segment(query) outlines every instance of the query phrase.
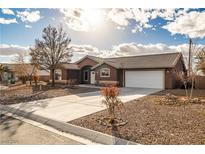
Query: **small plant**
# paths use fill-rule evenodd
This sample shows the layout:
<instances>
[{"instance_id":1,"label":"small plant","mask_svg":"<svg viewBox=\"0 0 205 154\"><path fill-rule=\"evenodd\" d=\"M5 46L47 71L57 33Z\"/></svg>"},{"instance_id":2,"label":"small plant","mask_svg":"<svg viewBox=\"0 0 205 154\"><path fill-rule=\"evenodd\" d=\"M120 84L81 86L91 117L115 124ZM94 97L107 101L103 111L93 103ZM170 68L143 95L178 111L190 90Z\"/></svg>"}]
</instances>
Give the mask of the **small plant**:
<instances>
[{"instance_id":1,"label":"small plant","mask_svg":"<svg viewBox=\"0 0 205 154\"><path fill-rule=\"evenodd\" d=\"M74 79L70 79L69 81L69 85L71 89L74 89L76 84L76 80Z\"/></svg>"},{"instance_id":2,"label":"small plant","mask_svg":"<svg viewBox=\"0 0 205 154\"><path fill-rule=\"evenodd\" d=\"M37 84L40 78L36 73L33 77L34 83L35 81L35 86L37 86Z\"/></svg>"},{"instance_id":3,"label":"small plant","mask_svg":"<svg viewBox=\"0 0 205 154\"><path fill-rule=\"evenodd\" d=\"M177 96L174 95L170 93L169 93L167 94L166 95L166 99L169 101L173 102L177 102L177 98L178 100Z\"/></svg>"},{"instance_id":4,"label":"small plant","mask_svg":"<svg viewBox=\"0 0 205 154\"><path fill-rule=\"evenodd\" d=\"M118 109L122 107L122 101L118 98L119 94L119 88L117 87L111 86L113 87L106 87L101 89L101 95L104 96L104 100L102 100L102 103L105 104L108 111L109 116L108 119L109 124L111 124L111 125L117 122L116 115L116 111L117 107Z\"/></svg>"},{"instance_id":5,"label":"small plant","mask_svg":"<svg viewBox=\"0 0 205 154\"><path fill-rule=\"evenodd\" d=\"M183 83L185 91L187 101L191 101L193 98L194 83L195 81L196 72L192 71L191 72L189 75L190 76L188 76L182 72L175 71L176 76L178 81L181 81L179 82Z\"/></svg>"}]
</instances>

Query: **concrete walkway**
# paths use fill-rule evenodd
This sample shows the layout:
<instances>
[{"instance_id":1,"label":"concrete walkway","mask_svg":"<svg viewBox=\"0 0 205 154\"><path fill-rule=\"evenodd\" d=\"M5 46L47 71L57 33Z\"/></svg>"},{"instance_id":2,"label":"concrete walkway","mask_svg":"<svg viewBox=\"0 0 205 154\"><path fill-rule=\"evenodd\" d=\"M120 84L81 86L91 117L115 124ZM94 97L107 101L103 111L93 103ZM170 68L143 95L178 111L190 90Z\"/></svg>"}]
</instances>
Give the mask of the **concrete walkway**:
<instances>
[{"instance_id":1,"label":"concrete walkway","mask_svg":"<svg viewBox=\"0 0 205 154\"><path fill-rule=\"evenodd\" d=\"M22 110L28 112L26 113L30 113L48 118L53 119L64 122L66 122L85 116L102 110L106 108L105 107L101 102L102 98L99 91L95 91L97 92L82 93L82 94L71 95L49 99L41 100L30 102L11 105L9 106L17 109ZM121 90L120 99L125 103L131 100L139 98L155 92L159 91L159 89L154 89L134 88L121 88Z\"/></svg>"}]
</instances>

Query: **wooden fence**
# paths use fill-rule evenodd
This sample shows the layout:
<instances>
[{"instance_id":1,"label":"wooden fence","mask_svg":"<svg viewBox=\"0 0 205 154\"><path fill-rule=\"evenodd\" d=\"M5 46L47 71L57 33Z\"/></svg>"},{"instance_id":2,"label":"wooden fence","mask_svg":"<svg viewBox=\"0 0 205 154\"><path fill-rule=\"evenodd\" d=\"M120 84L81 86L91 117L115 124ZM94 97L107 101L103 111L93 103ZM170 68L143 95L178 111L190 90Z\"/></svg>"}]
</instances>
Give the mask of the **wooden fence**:
<instances>
[{"instance_id":1,"label":"wooden fence","mask_svg":"<svg viewBox=\"0 0 205 154\"><path fill-rule=\"evenodd\" d=\"M196 76L195 83L195 88L198 89L205 89L205 76Z\"/></svg>"}]
</instances>

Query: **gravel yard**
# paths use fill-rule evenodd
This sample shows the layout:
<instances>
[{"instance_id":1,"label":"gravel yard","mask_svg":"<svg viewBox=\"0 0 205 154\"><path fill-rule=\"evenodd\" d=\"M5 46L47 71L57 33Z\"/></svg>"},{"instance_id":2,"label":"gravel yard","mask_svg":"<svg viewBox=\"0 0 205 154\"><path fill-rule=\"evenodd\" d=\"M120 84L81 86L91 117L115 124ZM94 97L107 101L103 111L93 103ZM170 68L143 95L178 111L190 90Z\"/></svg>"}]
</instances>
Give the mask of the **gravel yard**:
<instances>
[{"instance_id":1,"label":"gravel yard","mask_svg":"<svg viewBox=\"0 0 205 154\"><path fill-rule=\"evenodd\" d=\"M115 132L116 136L142 144L205 144L205 103L175 104L170 105L159 103L159 100L163 100L165 94L170 93L177 95L179 98L183 98L185 94L184 90L167 90L163 91L135 100L129 102L125 104L125 108L121 112L120 116L129 122L123 126L119 126ZM107 115L107 111L105 110L86 116L82 118L71 121L72 124L84 127L112 135L113 130L109 127L104 126L96 122L102 117ZM196 98L200 98L205 101L205 90L194 90L193 96Z\"/></svg>"},{"instance_id":2,"label":"gravel yard","mask_svg":"<svg viewBox=\"0 0 205 154\"><path fill-rule=\"evenodd\" d=\"M27 102L31 101L44 99L48 98L52 98L62 96L70 95L74 94L85 93L99 90L100 89L94 88L87 88L75 86L74 88L70 88L69 86L65 85L56 85L54 88L49 85L42 85L42 87L41 91L39 85L37 86L32 85L34 86L18 85L20 86L10 87L8 88L0 91L0 104L4 104L5 105L18 103Z\"/></svg>"}]
</instances>

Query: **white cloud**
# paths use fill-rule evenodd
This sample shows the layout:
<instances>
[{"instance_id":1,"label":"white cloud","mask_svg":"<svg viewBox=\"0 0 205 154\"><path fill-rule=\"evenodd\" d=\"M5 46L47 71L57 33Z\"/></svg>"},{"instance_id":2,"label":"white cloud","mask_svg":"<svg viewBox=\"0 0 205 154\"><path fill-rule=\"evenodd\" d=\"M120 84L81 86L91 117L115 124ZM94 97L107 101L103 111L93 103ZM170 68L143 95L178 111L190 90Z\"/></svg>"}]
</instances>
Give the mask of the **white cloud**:
<instances>
[{"instance_id":1,"label":"white cloud","mask_svg":"<svg viewBox=\"0 0 205 154\"><path fill-rule=\"evenodd\" d=\"M113 46L111 49L107 49L101 50L93 46L89 45L71 45L72 47L73 54L72 61L75 61L81 58L86 55L91 55L96 56L109 58L110 57L129 56L141 55L154 54L169 53L178 52L182 52L186 62L188 55L188 49L189 45L187 44L182 44L174 46L169 46L165 44L160 43L154 44L138 44L133 42L131 43L124 43L117 45Z\"/></svg>"},{"instance_id":2,"label":"white cloud","mask_svg":"<svg viewBox=\"0 0 205 154\"><path fill-rule=\"evenodd\" d=\"M74 62L87 55L97 56L101 56L102 55L102 51L101 51L97 48L91 45L85 45L87 44L83 45L72 44L70 45L73 56L71 60L71 62Z\"/></svg>"},{"instance_id":3,"label":"white cloud","mask_svg":"<svg viewBox=\"0 0 205 154\"><path fill-rule=\"evenodd\" d=\"M191 11L193 12L186 13L178 17L175 21L171 22L164 26L162 27L165 29L166 29L171 32L172 35L176 34L180 34L185 35L192 38L201 38L205 37L205 23L204 25L205 17L205 12L201 12Z\"/></svg>"},{"instance_id":4,"label":"white cloud","mask_svg":"<svg viewBox=\"0 0 205 154\"><path fill-rule=\"evenodd\" d=\"M134 43L133 42L131 43L123 43L116 46L113 46L112 51L113 55L118 56L127 56L136 55L151 54L164 53L176 52L179 51L171 47L164 44L159 43L157 44L148 44L146 45Z\"/></svg>"},{"instance_id":5,"label":"white cloud","mask_svg":"<svg viewBox=\"0 0 205 154\"><path fill-rule=\"evenodd\" d=\"M178 15L176 9L155 9L151 11L151 19L156 19L154 18L160 17L166 20L174 20L175 17L181 15L182 12L184 12L184 10L181 10L181 13L178 13Z\"/></svg>"},{"instance_id":6,"label":"white cloud","mask_svg":"<svg viewBox=\"0 0 205 154\"><path fill-rule=\"evenodd\" d=\"M29 47L22 46L18 45L6 44L0 44L0 62L3 63L14 63L15 57L18 53L23 53L21 54L25 55L26 60L28 61L29 57L30 59L29 52Z\"/></svg>"},{"instance_id":7,"label":"white cloud","mask_svg":"<svg viewBox=\"0 0 205 154\"><path fill-rule=\"evenodd\" d=\"M108 19L110 19L118 26L116 27L124 27L128 26L131 20L134 20L136 23L135 27L132 29L132 33L141 32L143 31L143 28L151 28L152 26L148 24L150 17L151 19L151 14L150 10L140 9L112 9L112 10L108 12ZM117 28L119 29L121 28Z\"/></svg>"},{"instance_id":8,"label":"white cloud","mask_svg":"<svg viewBox=\"0 0 205 154\"><path fill-rule=\"evenodd\" d=\"M136 24L135 28L132 29L132 33L142 32L143 30L143 28L141 26L137 25Z\"/></svg>"},{"instance_id":9,"label":"white cloud","mask_svg":"<svg viewBox=\"0 0 205 154\"><path fill-rule=\"evenodd\" d=\"M97 48L90 45L78 45L72 44L71 46L71 50L73 53L78 52L78 54L84 54L82 55L86 54L96 56L100 54L102 54L102 52Z\"/></svg>"},{"instance_id":10,"label":"white cloud","mask_svg":"<svg viewBox=\"0 0 205 154\"><path fill-rule=\"evenodd\" d=\"M91 19L98 19L94 17L99 17L99 13L101 17L102 15L104 20L106 20L107 19L111 21L116 24L116 29L120 30L124 30L129 24L130 26L130 22L134 23L133 27L131 27L131 31L134 33L143 31L143 29L152 28L156 25L150 25L150 21L155 19L159 17L171 23L178 20L180 18L187 15L190 10L191 9L141 9L133 8L135 9L129 8L113 8L115 9L106 10L106 11L102 9L60 9L60 12L64 15L64 19L65 23L69 28L74 30L77 31L86 31L95 30L96 26L92 24ZM104 17L106 16L107 18Z\"/></svg>"},{"instance_id":11,"label":"white cloud","mask_svg":"<svg viewBox=\"0 0 205 154\"><path fill-rule=\"evenodd\" d=\"M133 15L134 15L133 18L137 23L139 23L140 26L145 27L143 26L148 24L146 23L148 23L150 18L151 18L151 11L150 10L142 9L132 9Z\"/></svg>"},{"instance_id":12,"label":"white cloud","mask_svg":"<svg viewBox=\"0 0 205 154\"><path fill-rule=\"evenodd\" d=\"M138 44L133 42L131 43L122 43L118 45L113 46L111 49L102 49L104 50L98 49L98 48L91 45L80 45L72 44L70 45L72 53L73 53L72 62L78 60L84 56L89 55L100 57L111 58L109 57L129 56L141 55L154 54L169 53L178 52L182 52L186 63L186 60L187 62L189 44L184 44L168 46L168 45L160 43L154 44ZM12 62L14 56L18 53L22 53L28 55L29 51L29 47L26 47L17 45L13 45L1 44L0 47L0 60L2 59L3 61ZM199 47L203 46L199 44L198 47Z\"/></svg>"},{"instance_id":13,"label":"white cloud","mask_svg":"<svg viewBox=\"0 0 205 154\"><path fill-rule=\"evenodd\" d=\"M6 55L0 55L0 63L14 63L14 60L16 55L10 55L4 56Z\"/></svg>"},{"instance_id":14,"label":"white cloud","mask_svg":"<svg viewBox=\"0 0 205 154\"><path fill-rule=\"evenodd\" d=\"M121 30L125 30L125 27L119 26L117 26L116 29Z\"/></svg>"},{"instance_id":15,"label":"white cloud","mask_svg":"<svg viewBox=\"0 0 205 154\"><path fill-rule=\"evenodd\" d=\"M15 18L11 19L0 18L0 24L8 24L17 23L16 19Z\"/></svg>"},{"instance_id":16,"label":"white cloud","mask_svg":"<svg viewBox=\"0 0 205 154\"><path fill-rule=\"evenodd\" d=\"M156 27L152 27L152 30L155 31L156 31Z\"/></svg>"},{"instance_id":17,"label":"white cloud","mask_svg":"<svg viewBox=\"0 0 205 154\"><path fill-rule=\"evenodd\" d=\"M23 11L19 12L21 11L17 11L17 17L19 17L20 18L22 22L26 22L26 23L30 22L31 23L36 22L42 18L40 15L40 11L36 10L38 11L32 11L27 10Z\"/></svg>"},{"instance_id":18,"label":"white cloud","mask_svg":"<svg viewBox=\"0 0 205 154\"><path fill-rule=\"evenodd\" d=\"M132 33L141 32L142 32L144 28L152 28L153 26L149 24L148 24L151 19L154 19L160 16L161 17L165 19L167 19L174 15L171 13L175 12L170 10L150 9L112 9L108 14L108 18L110 19L119 26L124 27L128 26L131 20L133 20L136 22L134 28L132 29Z\"/></svg>"},{"instance_id":19,"label":"white cloud","mask_svg":"<svg viewBox=\"0 0 205 154\"><path fill-rule=\"evenodd\" d=\"M182 16L188 12L190 10L188 9L147 9L140 9L136 8L134 9L112 9L112 10L108 12L108 18L112 20L117 26L124 27L128 26L129 24L132 20L136 22L133 29L132 30L133 33L140 32L142 32L144 28L151 28L156 25L150 25L149 23L150 21L159 17L167 21L173 21L177 18Z\"/></svg>"},{"instance_id":20,"label":"white cloud","mask_svg":"<svg viewBox=\"0 0 205 154\"><path fill-rule=\"evenodd\" d=\"M32 26L30 25L25 25L25 28L32 28Z\"/></svg>"},{"instance_id":21,"label":"white cloud","mask_svg":"<svg viewBox=\"0 0 205 154\"><path fill-rule=\"evenodd\" d=\"M101 23L105 18L105 11L101 9L86 9L76 8L74 9L60 9L60 12L63 14L65 23L69 28L74 30L77 31L93 31L97 28L96 27L100 25Z\"/></svg>"},{"instance_id":22,"label":"white cloud","mask_svg":"<svg viewBox=\"0 0 205 154\"><path fill-rule=\"evenodd\" d=\"M64 15L64 19L66 23L67 26L72 29L76 31L88 31L89 27L88 23L85 21L81 19L81 18L83 11L82 9L60 9L60 12Z\"/></svg>"},{"instance_id":23,"label":"white cloud","mask_svg":"<svg viewBox=\"0 0 205 154\"><path fill-rule=\"evenodd\" d=\"M129 23L129 19L133 18L133 15L130 9L112 9L110 12L109 10L108 17L110 19L115 23L120 26L127 26Z\"/></svg>"},{"instance_id":24,"label":"white cloud","mask_svg":"<svg viewBox=\"0 0 205 154\"><path fill-rule=\"evenodd\" d=\"M29 51L29 47L19 46L20 45L15 45L9 44L11 45L5 44L0 44L0 55L3 56L1 55L7 56L14 55L18 53L27 53Z\"/></svg>"},{"instance_id":25,"label":"white cloud","mask_svg":"<svg viewBox=\"0 0 205 154\"><path fill-rule=\"evenodd\" d=\"M10 9L2 8L2 13L5 14L11 15L15 15L13 11Z\"/></svg>"},{"instance_id":26,"label":"white cloud","mask_svg":"<svg viewBox=\"0 0 205 154\"><path fill-rule=\"evenodd\" d=\"M147 45L132 43L124 43L114 46L113 47L106 55L105 53L104 57L111 57L128 56L142 55L153 54L159 54L166 53L181 52L183 55L183 57L186 65L188 62L188 58L189 44L185 44L173 45L169 46L165 44L160 43L154 44L145 44ZM201 44L198 44L196 48L193 49L193 53L194 52L198 51L196 50L203 47L205 46Z\"/></svg>"}]
</instances>

